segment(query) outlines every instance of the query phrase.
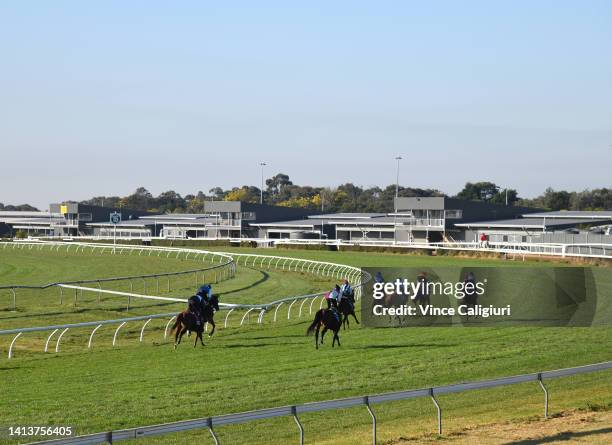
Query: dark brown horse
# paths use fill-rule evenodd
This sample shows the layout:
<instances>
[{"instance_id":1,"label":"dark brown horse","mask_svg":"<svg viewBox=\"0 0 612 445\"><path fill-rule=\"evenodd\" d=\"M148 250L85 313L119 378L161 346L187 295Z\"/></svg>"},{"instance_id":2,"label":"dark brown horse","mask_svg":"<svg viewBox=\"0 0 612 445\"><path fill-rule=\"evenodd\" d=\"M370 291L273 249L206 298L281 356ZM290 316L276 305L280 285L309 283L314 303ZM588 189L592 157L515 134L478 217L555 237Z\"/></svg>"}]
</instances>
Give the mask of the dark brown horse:
<instances>
[{"instance_id":1,"label":"dark brown horse","mask_svg":"<svg viewBox=\"0 0 612 445\"><path fill-rule=\"evenodd\" d=\"M408 303L409 299L408 295L404 294L391 293L384 296L382 302L384 307L389 308L393 307L395 308L399 308ZM389 323L391 324L395 318L400 326L403 321L403 317L399 315L393 316L389 315Z\"/></svg>"},{"instance_id":2,"label":"dark brown horse","mask_svg":"<svg viewBox=\"0 0 612 445\"><path fill-rule=\"evenodd\" d=\"M204 325L194 312L184 311L177 315L176 321L171 330L172 331L176 329L174 347L175 351L177 346L181 342L183 335L188 331L196 333L194 344L194 348L196 347L198 339L200 339L201 345L204 346L202 335Z\"/></svg>"},{"instance_id":3,"label":"dark brown horse","mask_svg":"<svg viewBox=\"0 0 612 445\"><path fill-rule=\"evenodd\" d=\"M212 295L210 304L206 305L201 311L201 318L199 321L196 314L188 310L178 314L175 324L173 326L171 331L176 329L174 348L180 343L183 335L188 331L197 333L194 342L194 348L196 347L198 338L200 339L202 346L204 346L202 335L204 328L204 324L208 323L212 325L212 329L209 335L210 338L214 333L216 326L214 322L214 313L219 310L218 297L217 295Z\"/></svg>"},{"instance_id":4,"label":"dark brown horse","mask_svg":"<svg viewBox=\"0 0 612 445\"><path fill-rule=\"evenodd\" d=\"M319 343L319 333L321 326L323 326L323 330L321 334L321 344L323 344L323 338L328 329L332 330L335 333L332 341L332 349L337 341L340 347L340 342L338 334L341 326L342 318L341 314L330 309L321 309L316 312L314 320L307 330L306 335L310 335L315 331L315 341L316 349L318 349Z\"/></svg>"},{"instance_id":5,"label":"dark brown horse","mask_svg":"<svg viewBox=\"0 0 612 445\"><path fill-rule=\"evenodd\" d=\"M355 313L355 302L354 293L347 296L343 296L340 302L339 307L343 319L342 322L343 329L350 327L349 318L348 320L349 315L352 315L356 323L359 324L358 320Z\"/></svg>"}]
</instances>

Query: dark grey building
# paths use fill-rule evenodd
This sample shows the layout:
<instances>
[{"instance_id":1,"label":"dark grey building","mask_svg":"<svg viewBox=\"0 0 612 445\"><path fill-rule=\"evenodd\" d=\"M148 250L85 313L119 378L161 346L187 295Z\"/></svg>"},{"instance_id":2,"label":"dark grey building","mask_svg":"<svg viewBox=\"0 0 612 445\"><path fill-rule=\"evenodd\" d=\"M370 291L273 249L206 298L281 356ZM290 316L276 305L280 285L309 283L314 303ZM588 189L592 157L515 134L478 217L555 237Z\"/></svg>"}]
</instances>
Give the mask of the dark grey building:
<instances>
[{"instance_id":1,"label":"dark grey building","mask_svg":"<svg viewBox=\"0 0 612 445\"><path fill-rule=\"evenodd\" d=\"M393 215L396 219L396 241L416 241L429 242L456 241L465 240L464 231L459 224L474 221L506 219L520 217L525 214L540 210L522 207L497 205L479 201L471 201L445 197L400 197L395 200L396 211Z\"/></svg>"},{"instance_id":2,"label":"dark grey building","mask_svg":"<svg viewBox=\"0 0 612 445\"><path fill-rule=\"evenodd\" d=\"M158 215L146 215L134 220L128 221L124 220L116 228L117 237L144 237L159 236L165 238L183 239L190 238L206 238L213 239L258 237L258 230L249 223L272 221L283 221L296 218L302 218L313 212L303 209L264 205L234 201L207 201L204 205L204 213L198 214L185 214L177 213ZM113 236L115 227L106 220L102 222L92 222L87 225L93 229L94 236Z\"/></svg>"}]
</instances>

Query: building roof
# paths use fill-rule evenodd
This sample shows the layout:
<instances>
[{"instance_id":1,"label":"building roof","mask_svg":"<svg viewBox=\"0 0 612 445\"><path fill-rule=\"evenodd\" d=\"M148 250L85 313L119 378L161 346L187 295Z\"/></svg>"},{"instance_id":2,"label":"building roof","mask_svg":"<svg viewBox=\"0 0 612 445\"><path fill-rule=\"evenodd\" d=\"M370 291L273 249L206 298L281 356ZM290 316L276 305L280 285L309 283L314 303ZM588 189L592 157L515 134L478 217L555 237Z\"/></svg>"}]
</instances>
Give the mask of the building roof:
<instances>
[{"instance_id":1,"label":"building roof","mask_svg":"<svg viewBox=\"0 0 612 445\"><path fill-rule=\"evenodd\" d=\"M564 211L557 211L533 213L522 215L531 218L570 218L575 219L584 218L593 219L608 220L612 220L612 211Z\"/></svg>"},{"instance_id":2,"label":"building roof","mask_svg":"<svg viewBox=\"0 0 612 445\"><path fill-rule=\"evenodd\" d=\"M309 219L369 219L383 217L387 215L386 213L332 213L334 214L311 215L308 216Z\"/></svg>"},{"instance_id":3,"label":"building roof","mask_svg":"<svg viewBox=\"0 0 612 445\"><path fill-rule=\"evenodd\" d=\"M153 226L155 223L155 221L152 221L140 219L134 219L132 220L124 220L120 222L116 225L120 227L140 227ZM108 221L103 222L95 222L87 223L86 226L97 227L111 227L115 225Z\"/></svg>"},{"instance_id":4,"label":"building roof","mask_svg":"<svg viewBox=\"0 0 612 445\"><path fill-rule=\"evenodd\" d=\"M283 221L260 223L250 223L251 226L258 227L313 227L323 225L346 225L365 226L388 225L392 225L396 223L400 224L402 220L383 214L375 214L378 215L383 215L373 218L318 218L310 217L306 219ZM333 214L337 216L341 214Z\"/></svg>"},{"instance_id":5,"label":"building roof","mask_svg":"<svg viewBox=\"0 0 612 445\"><path fill-rule=\"evenodd\" d=\"M209 214L192 214L174 213L169 214L149 215L140 217L140 219L149 219L161 221L164 220L187 220L192 219L190 220L204 219L214 217Z\"/></svg>"},{"instance_id":6,"label":"building roof","mask_svg":"<svg viewBox=\"0 0 612 445\"><path fill-rule=\"evenodd\" d=\"M319 226L322 224L327 224L327 222L322 220L310 219L298 219L300 220L280 221L276 222L254 223L249 223L250 226L257 227L304 227L311 228L315 226Z\"/></svg>"},{"instance_id":7,"label":"building roof","mask_svg":"<svg viewBox=\"0 0 612 445\"><path fill-rule=\"evenodd\" d=\"M595 223L602 221L582 218L564 218L560 219L548 218L529 218L522 218L501 220L481 221L461 223L454 224L455 226L465 228L498 228L521 229L534 229L551 228L572 227L580 224Z\"/></svg>"},{"instance_id":8,"label":"building roof","mask_svg":"<svg viewBox=\"0 0 612 445\"><path fill-rule=\"evenodd\" d=\"M47 219L58 216L58 215L43 211L22 211L2 210L0 213L0 223L12 223L17 220L28 219Z\"/></svg>"}]
</instances>

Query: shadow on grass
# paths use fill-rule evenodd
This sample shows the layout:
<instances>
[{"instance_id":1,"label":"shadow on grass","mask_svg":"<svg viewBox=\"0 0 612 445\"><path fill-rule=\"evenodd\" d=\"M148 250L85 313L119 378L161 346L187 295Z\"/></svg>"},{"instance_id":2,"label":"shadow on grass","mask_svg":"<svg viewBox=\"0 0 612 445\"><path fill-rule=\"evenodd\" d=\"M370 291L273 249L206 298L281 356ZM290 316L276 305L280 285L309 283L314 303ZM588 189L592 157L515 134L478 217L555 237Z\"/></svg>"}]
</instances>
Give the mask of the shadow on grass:
<instances>
[{"instance_id":1,"label":"shadow on grass","mask_svg":"<svg viewBox=\"0 0 612 445\"><path fill-rule=\"evenodd\" d=\"M607 427L594 430L579 432L563 432L547 437L535 439L528 439L509 442L505 442L505 445L534 445L546 443L553 443L569 441L573 441L573 439L583 438L587 438L591 436L602 434L612 434L612 427Z\"/></svg>"},{"instance_id":2,"label":"shadow on grass","mask_svg":"<svg viewBox=\"0 0 612 445\"><path fill-rule=\"evenodd\" d=\"M460 344L436 343L412 343L410 344L376 344L364 346L358 349L391 349L414 348L429 347L434 348L455 347Z\"/></svg>"},{"instance_id":3,"label":"shadow on grass","mask_svg":"<svg viewBox=\"0 0 612 445\"><path fill-rule=\"evenodd\" d=\"M243 291L257 286L262 283L263 283L268 280L270 276L267 272L256 269L249 267L249 269L251 269L255 271L258 271L262 277L256 281L251 284L247 286L229 291L222 292L221 295L226 295L234 293L242 292Z\"/></svg>"}]
</instances>

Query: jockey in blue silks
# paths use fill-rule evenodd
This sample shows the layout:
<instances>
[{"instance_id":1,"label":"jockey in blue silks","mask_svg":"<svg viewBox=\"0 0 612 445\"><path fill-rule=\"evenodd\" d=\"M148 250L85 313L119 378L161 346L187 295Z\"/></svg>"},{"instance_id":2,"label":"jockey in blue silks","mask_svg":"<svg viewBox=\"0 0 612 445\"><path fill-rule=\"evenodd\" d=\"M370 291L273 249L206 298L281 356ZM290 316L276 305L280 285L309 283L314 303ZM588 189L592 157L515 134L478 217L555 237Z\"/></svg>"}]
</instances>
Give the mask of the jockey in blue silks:
<instances>
[{"instance_id":1,"label":"jockey in blue silks","mask_svg":"<svg viewBox=\"0 0 612 445\"><path fill-rule=\"evenodd\" d=\"M196 295L199 295L206 303L207 305L210 301L212 296L212 288L211 284L206 284L201 286L200 286L198 290Z\"/></svg>"},{"instance_id":2,"label":"jockey in blue silks","mask_svg":"<svg viewBox=\"0 0 612 445\"><path fill-rule=\"evenodd\" d=\"M338 306L343 298L346 298L352 306L352 299L350 298L353 294L353 292L354 292L347 279L344 279L344 281L340 289L340 294L338 300Z\"/></svg>"}]
</instances>

